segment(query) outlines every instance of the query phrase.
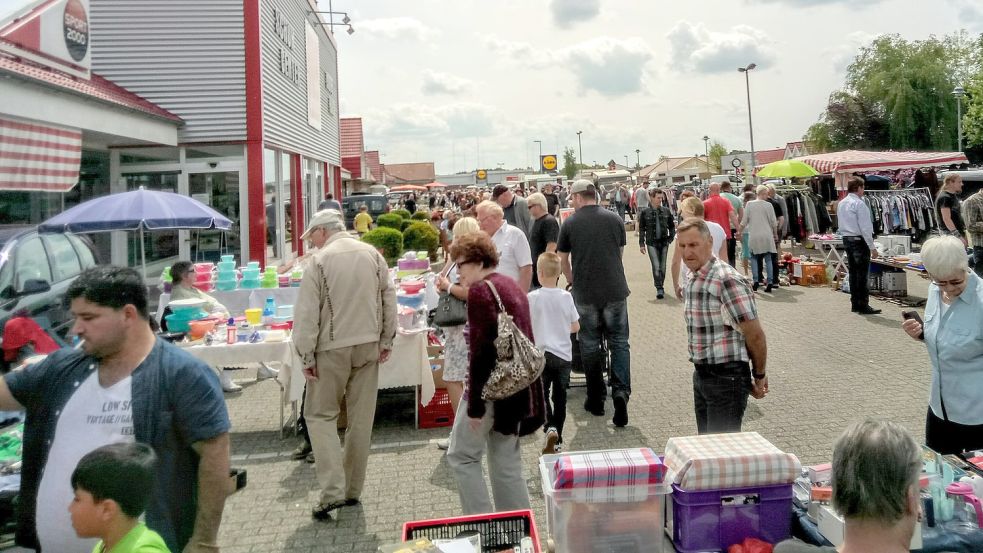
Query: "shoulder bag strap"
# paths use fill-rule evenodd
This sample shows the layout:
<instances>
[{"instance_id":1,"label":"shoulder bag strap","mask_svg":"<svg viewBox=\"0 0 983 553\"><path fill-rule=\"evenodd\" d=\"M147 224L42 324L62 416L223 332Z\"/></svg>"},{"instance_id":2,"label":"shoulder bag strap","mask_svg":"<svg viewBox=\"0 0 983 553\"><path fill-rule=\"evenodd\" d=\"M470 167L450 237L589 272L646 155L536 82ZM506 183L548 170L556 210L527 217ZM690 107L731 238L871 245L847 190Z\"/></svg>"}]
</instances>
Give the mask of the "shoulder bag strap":
<instances>
[{"instance_id":1,"label":"shoulder bag strap","mask_svg":"<svg viewBox=\"0 0 983 553\"><path fill-rule=\"evenodd\" d=\"M485 278L484 282L488 285L492 292L496 300L499 309L501 313L506 313L506 311L498 293L496 288L492 282Z\"/></svg>"}]
</instances>

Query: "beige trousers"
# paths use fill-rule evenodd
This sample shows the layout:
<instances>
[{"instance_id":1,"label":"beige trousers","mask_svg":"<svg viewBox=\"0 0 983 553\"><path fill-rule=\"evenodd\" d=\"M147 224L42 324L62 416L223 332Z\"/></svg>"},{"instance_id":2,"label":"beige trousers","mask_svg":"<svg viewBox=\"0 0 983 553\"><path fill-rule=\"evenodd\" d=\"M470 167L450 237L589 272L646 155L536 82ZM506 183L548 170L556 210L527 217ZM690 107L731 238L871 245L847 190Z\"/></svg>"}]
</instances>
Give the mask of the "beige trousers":
<instances>
[{"instance_id":1,"label":"beige trousers","mask_svg":"<svg viewBox=\"0 0 983 553\"><path fill-rule=\"evenodd\" d=\"M315 468L321 491L320 502L324 504L360 497L364 483L377 399L379 344L376 342L316 353L317 381L308 381L305 399L304 414L308 427L315 460ZM338 435L338 420L344 399L346 402L347 426L343 454Z\"/></svg>"}]
</instances>

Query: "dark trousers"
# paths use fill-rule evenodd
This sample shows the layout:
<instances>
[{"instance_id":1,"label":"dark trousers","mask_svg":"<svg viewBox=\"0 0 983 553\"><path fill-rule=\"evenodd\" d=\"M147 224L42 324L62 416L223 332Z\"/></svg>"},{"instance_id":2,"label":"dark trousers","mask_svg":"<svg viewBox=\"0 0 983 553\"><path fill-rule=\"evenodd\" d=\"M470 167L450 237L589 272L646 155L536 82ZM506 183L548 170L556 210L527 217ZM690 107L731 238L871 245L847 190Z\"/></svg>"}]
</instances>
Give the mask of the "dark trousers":
<instances>
[{"instance_id":1,"label":"dark trousers","mask_svg":"<svg viewBox=\"0 0 983 553\"><path fill-rule=\"evenodd\" d=\"M732 266L736 267L736 247L738 240L738 235L736 229L731 229L731 238L727 239L727 243L728 261Z\"/></svg>"},{"instance_id":2,"label":"dark trousers","mask_svg":"<svg viewBox=\"0 0 983 553\"><path fill-rule=\"evenodd\" d=\"M973 249L974 271L978 276L983 277L983 247L978 246L974 246Z\"/></svg>"},{"instance_id":3,"label":"dark trousers","mask_svg":"<svg viewBox=\"0 0 983 553\"><path fill-rule=\"evenodd\" d=\"M758 275L755 279L759 282L765 282L766 284L779 285L779 266L777 253L769 253L751 256L754 264L752 267L752 275ZM766 271L771 281L765 278ZM766 262L768 265L764 265Z\"/></svg>"},{"instance_id":4,"label":"dark trousers","mask_svg":"<svg viewBox=\"0 0 983 553\"><path fill-rule=\"evenodd\" d=\"M654 284L659 292L663 292L667 266L666 263L667 258L668 244L665 240L660 240L654 245L647 245L647 250L651 265Z\"/></svg>"},{"instance_id":5,"label":"dark trousers","mask_svg":"<svg viewBox=\"0 0 983 553\"><path fill-rule=\"evenodd\" d=\"M630 357L628 312L626 299L599 305L576 303L581 327L578 336L587 385L587 402L593 406L603 406L606 399L607 391L604 380L604 371L606 367L606 354L602 347L602 341L606 340L611 356L611 386L613 395L622 395L627 399L631 392L630 381Z\"/></svg>"},{"instance_id":6,"label":"dark trousers","mask_svg":"<svg viewBox=\"0 0 983 553\"><path fill-rule=\"evenodd\" d=\"M749 362L730 362L718 364L706 364L696 363L693 375L693 385L696 421L699 434L734 432L740 432L742 421L752 386Z\"/></svg>"},{"instance_id":7,"label":"dark trousers","mask_svg":"<svg viewBox=\"0 0 983 553\"><path fill-rule=\"evenodd\" d=\"M305 381L304 393L302 396L301 408L299 412L296 427L298 432L302 437L307 445L310 446L311 442L308 427L306 423L306 420L303 414L304 410L306 395L306 383Z\"/></svg>"},{"instance_id":8,"label":"dark trousers","mask_svg":"<svg viewBox=\"0 0 983 553\"><path fill-rule=\"evenodd\" d=\"M926 445L933 450L942 454L956 454L966 451L983 449L983 425L964 425L938 418L929 407L927 414L925 431L926 439Z\"/></svg>"},{"instance_id":9,"label":"dark trousers","mask_svg":"<svg viewBox=\"0 0 983 553\"><path fill-rule=\"evenodd\" d=\"M869 306L869 273L871 254L870 249L862 237L855 237L847 236L843 238L844 249L847 256L851 299L851 306L854 311L864 309Z\"/></svg>"},{"instance_id":10,"label":"dark trousers","mask_svg":"<svg viewBox=\"0 0 983 553\"><path fill-rule=\"evenodd\" d=\"M567 390L569 386L572 363L564 360L549 352L545 352L546 361L544 371L542 375L545 395L547 399L546 404L546 418L545 429L552 427L556 429L562 443L563 430L566 414Z\"/></svg>"}]
</instances>

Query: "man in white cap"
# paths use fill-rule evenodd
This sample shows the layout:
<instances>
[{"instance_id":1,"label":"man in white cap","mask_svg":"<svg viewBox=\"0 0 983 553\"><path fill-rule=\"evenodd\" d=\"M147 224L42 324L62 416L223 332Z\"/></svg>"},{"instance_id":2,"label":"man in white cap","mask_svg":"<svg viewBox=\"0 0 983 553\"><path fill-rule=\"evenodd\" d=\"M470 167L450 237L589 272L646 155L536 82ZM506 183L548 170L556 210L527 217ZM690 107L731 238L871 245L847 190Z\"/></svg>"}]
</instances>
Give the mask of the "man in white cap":
<instances>
[{"instance_id":1,"label":"man in white cap","mask_svg":"<svg viewBox=\"0 0 983 553\"><path fill-rule=\"evenodd\" d=\"M324 209L315 214L301 238L324 244L307 263L295 307L293 342L302 359L307 386L304 410L315 458L315 468L321 490L319 503L313 508L312 515L315 520L329 520L332 512L342 507L358 504L364 483L376 405L378 365L388 360L396 330L396 298L386 262L375 248L348 234L341 212ZM343 455L337 432L337 424L342 396L347 400L347 426Z\"/></svg>"}]
</instances>

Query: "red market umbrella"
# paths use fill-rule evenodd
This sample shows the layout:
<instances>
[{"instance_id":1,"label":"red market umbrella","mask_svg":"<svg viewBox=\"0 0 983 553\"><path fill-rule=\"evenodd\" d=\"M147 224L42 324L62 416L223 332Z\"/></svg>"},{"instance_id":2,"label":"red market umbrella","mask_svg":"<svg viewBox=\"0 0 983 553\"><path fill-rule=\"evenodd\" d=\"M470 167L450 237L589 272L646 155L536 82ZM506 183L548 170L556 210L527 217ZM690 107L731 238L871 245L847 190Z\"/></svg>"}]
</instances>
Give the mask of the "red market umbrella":
<instances>
[{"instance_id":1,"label":"red market umbrella","mask_svg":"<svg viewBox=\"0 0 983 553\"><path fill-rule=\"evenodd\" d=\"M405 192L410 191L423 192L427 191L427 188L423 186L413 185L400 185L390 189L390 192Z\"/></svg>"}]
</instances>

